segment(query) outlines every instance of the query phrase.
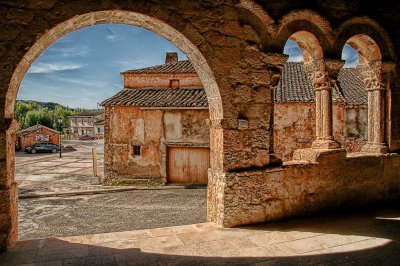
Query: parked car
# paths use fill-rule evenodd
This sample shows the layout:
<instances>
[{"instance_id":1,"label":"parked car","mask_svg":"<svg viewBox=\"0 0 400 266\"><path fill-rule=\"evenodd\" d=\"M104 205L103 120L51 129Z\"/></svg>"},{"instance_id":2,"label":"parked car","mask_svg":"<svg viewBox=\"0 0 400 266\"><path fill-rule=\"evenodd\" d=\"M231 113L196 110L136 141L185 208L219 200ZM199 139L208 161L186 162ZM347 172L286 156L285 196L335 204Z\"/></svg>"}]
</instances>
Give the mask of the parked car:
<instances>
[{"instance_id":1,"label":"parked car","mask_svg":"<svg viewBox=\"0 0 400 266\"><path fill-rule=\"evenodd\" d=\"M48 152L57 153L55 152L59 151L59 145L55 144L51 142L39 142L41 143L36 143L32 145L29 147L25 148L25 152L34 154L38 152Z\"/></svg>"},{"instance_id":2,"label":"parked car","mask_svg":"<svg viewBox=\"0 0 400 266\"><path fill-rule=\"evenodd\" d=\"M83 135L78 138L81 140L93 140L96 138L93 136L87 135Z\"/></svg>"}]
</instances>

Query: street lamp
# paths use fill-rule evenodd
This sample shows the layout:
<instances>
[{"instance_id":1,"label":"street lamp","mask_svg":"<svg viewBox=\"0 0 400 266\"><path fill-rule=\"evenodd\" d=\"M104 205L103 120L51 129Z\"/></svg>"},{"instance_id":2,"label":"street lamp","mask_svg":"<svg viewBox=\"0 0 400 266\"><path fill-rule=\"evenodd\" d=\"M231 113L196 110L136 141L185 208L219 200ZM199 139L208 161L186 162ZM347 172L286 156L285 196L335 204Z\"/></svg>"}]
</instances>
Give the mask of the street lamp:
<instances>
[{"instance_id":1,"label":"street lamp","mask_svg":"<svg viewBox=\"0 0 400 266\"><path fill-rule=\"evenodd\" d=\"M62 127L61 129L62 123L62 119L60 116L57 121L58 121L59 129L59 158L62 158L62 154L61 147L62 149L61 142L61 133Z\"/></svg>"}]
</instances>

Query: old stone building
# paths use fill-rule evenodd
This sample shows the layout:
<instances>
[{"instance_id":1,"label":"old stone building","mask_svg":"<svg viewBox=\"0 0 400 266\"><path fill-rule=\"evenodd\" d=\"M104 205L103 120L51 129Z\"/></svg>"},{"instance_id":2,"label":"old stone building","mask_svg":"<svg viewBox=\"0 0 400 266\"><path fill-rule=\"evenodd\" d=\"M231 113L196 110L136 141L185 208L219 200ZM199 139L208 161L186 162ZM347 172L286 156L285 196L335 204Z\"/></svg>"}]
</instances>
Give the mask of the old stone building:
<instances>
[{"instance_id":1,"label":"old stone building","mask_svg":"<svg viewBox=\"0 0 400 266\"><path fill-rule=\"evenodd\" d=\"M49 141L55 144L59 144L60 136L60 135L59 131L54 130L45 126L41 125L38 124L25 129L21 130L16 133L17 139L16 147L21 150L22 150L36 143L44 141Z\"/></svg>"},{"instance_id":2,"label":"old stone building","mask_svg":"<svg viewBox=\"0 0 400 266\"><path fill-rule=\"evenodd\" d=\"M274 149L276 156L284 161L292 160L294 150L311 147L315 137L315 93L311 83L306 74L303 68L303 63L297 63L291 62L285 64L282 73L282 77L274 93ZM332 91L333 103L333 136L347 152L359 152L366 143L367 139L367 92L358 69L356 68L342 68L339 73L338 77L338 81Z\"/></svg>"},{"instance_id":3,"label":"old stone building","mask_svg":"<svg viewBox=\"0 0 400 266\"><path fill-rule=\"evenodd\" d=\"M84 136L91 137L101 136L104 135L104 110L86 110L78 114L68 116L69 122L69 130L70 138L77 139Z\"/></svg>"},{"instance_id":4,"label":"old stone building","mask_svg":"<svg viewBox=\"0 0 400 266\"><path fill-rule=\"evenodd\" d=\"M209 130L206 123L209 117L207 99L205 92L192 64L188 60L178 61L177 53L167 53L165 64L157 66L123 72L124 84L124 89L112 97L100 104L105 107L105 147L104 184L155 184L176 183L207 183L207 173L209 165Z\"/></svg>"},{"instance_id":5,"label":"old stone building","mask_svg":"<svg viewBox=\"0 0 400 266\"><path fill-rule=\"evenodd\" d=\"M18 204L14 162L15 134L17 123L14 117L14 108L20 84L32 63L55 41L76 30L101 23L115 23L139 26L158 34L170 41L184 53L193 65L204 88L209 108L210 152L210 166L208 174L207 220L226 227L269 221L296 215L302 215L318 210L370 204L377 201L400 200L400 104L400 77L399 72L400 30L399 23L400 3L393 1L346 1L342 0L320 1L203 0L195 1L131 1L105 0L96 2L75 0L23 1L1 0L0 4L2 17L0 24L0 157L0 249L10 248L18 239ZM274 114L273 91L278 84L287 58L282 52L288 38L298 43L304 54L304 69L315 92L315 138L309 148L294 151L292 160L278 167L274 158ZM343 64L340 53L346 43L359 52L359 69L367 94L367 143L362 147L363 152L347 154L333 134L332 111L332 92Z\"/></svg>"}]
</instances>

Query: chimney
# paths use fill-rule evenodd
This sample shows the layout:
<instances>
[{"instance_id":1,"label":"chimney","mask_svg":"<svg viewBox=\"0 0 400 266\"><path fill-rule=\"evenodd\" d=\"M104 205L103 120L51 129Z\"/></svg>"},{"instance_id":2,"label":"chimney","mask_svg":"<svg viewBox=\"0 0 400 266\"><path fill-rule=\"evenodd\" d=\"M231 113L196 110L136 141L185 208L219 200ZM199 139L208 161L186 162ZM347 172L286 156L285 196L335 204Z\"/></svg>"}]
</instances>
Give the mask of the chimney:
<instances>
[{"instance_id":1,"label":"chimney","mask_svg":"<svg viewBox=\"0 0 400 266\"><path fill-rule=\"evenodd\" d=\"M178 62L178 57L177 52L167 52L166 55L165 64L171 63Z\"/></svg>"}]
</instances>

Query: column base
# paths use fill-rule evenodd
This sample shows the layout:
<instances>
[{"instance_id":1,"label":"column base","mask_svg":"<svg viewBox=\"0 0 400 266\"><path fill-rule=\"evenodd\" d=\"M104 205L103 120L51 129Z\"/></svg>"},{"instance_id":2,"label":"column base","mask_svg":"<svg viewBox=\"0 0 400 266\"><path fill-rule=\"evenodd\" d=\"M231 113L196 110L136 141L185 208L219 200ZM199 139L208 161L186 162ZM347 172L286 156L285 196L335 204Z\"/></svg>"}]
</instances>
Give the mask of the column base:
<instances>
[{"instance_id":1,"label":"column base","mask_svg":"<svg viewBox=\"0 0 400 266\"><path fill-rule=\"evenodd\" d=\"M384 143L368 143L364 145L361 150L362 152L371 153L375 153L384 154L388 152L389 150L388 146Z\"/></svg>"},{"instance_id":2,"label":"column base","mask_svg":"<svg viewBox=\"0 0 400 266\"><path fill-rule=\"evenodd\" d=\"M317 140L313 141L311 148L316 149L337 149L341 148L341 144L338 142L332 139L315 139Z\"/></svg>"}]
</instances>

